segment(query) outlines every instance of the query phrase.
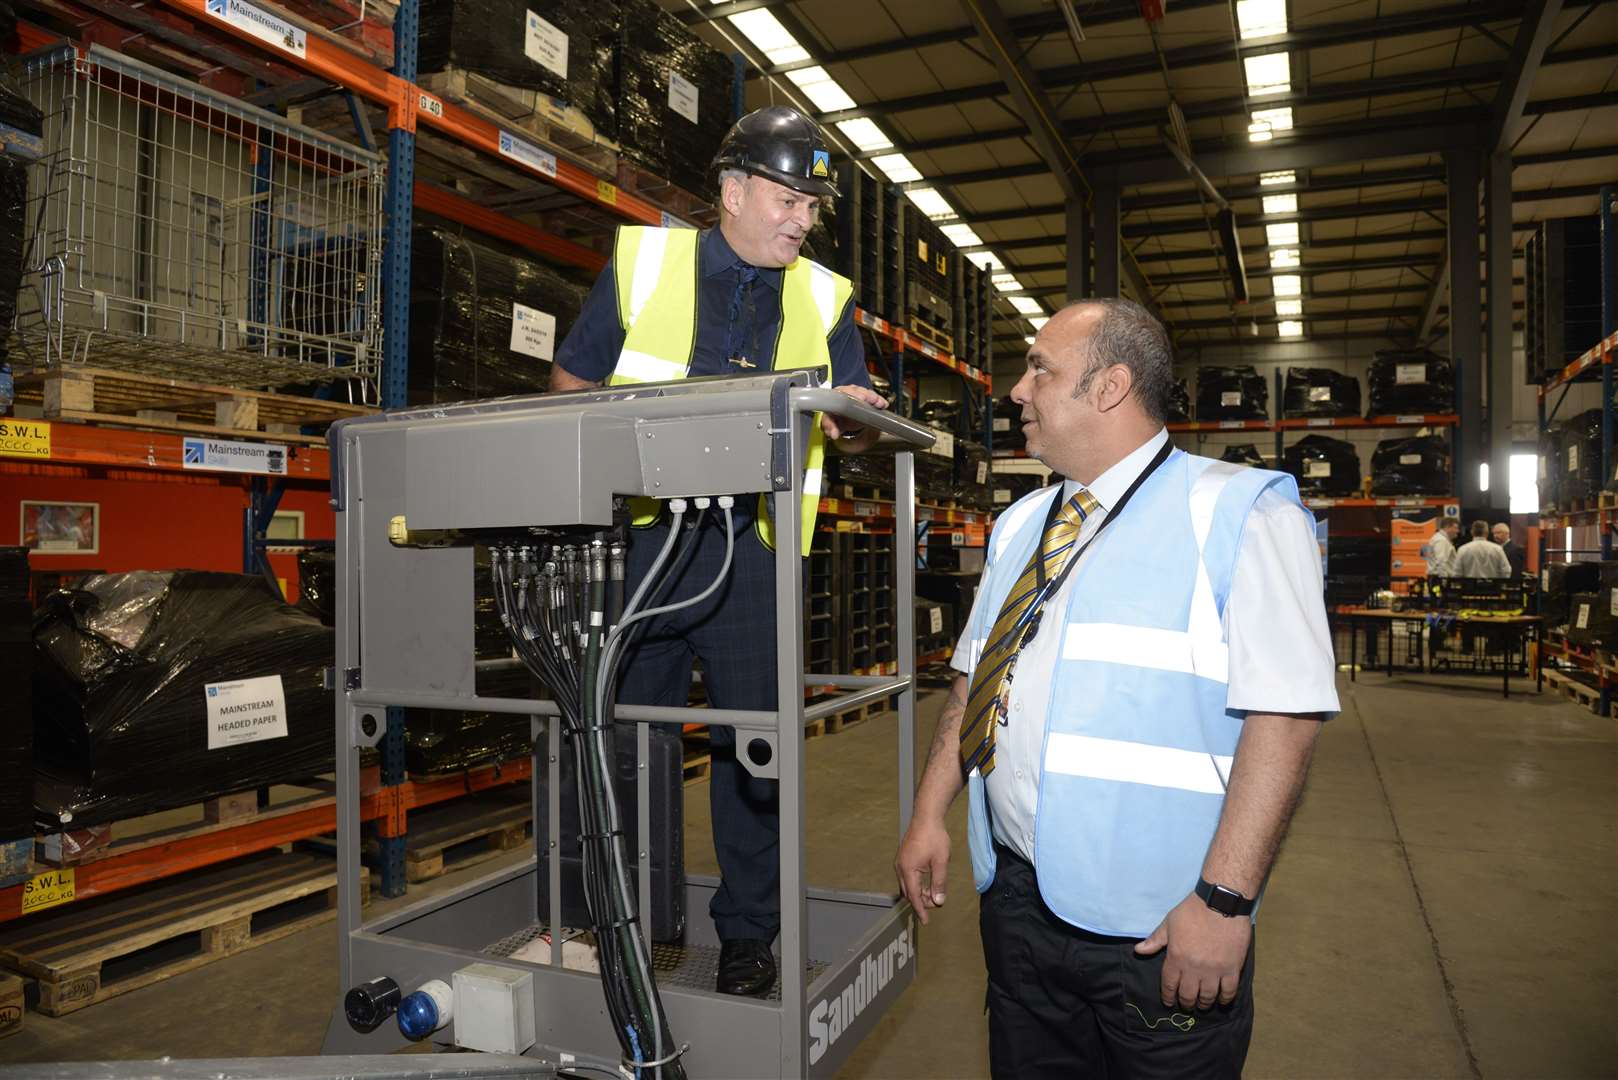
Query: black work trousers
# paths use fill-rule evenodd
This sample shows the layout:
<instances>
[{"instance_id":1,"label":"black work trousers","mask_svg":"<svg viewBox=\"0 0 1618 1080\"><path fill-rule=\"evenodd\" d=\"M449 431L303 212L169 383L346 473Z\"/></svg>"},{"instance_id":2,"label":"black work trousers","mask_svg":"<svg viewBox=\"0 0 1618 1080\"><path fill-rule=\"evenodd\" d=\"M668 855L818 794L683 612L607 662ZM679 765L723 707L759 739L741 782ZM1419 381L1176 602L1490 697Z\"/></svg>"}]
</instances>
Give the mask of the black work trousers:
<instances>
[{"instance_id":1,"label":"black work trousers","mask_svg":"<svg viewBox=\"0 0 1618 1080\"><path fill-rule=\"evenodd\" d=\"M619 703L678 707L687 704L694 660L700 659L706 696L714 708L774 710L777 699L777 644L774 555L758 540L749 515L735 526L735 550L728 578L715 594L692 608L651 619L636 647L623 657ZM735 728L717 725L711 727L710 803L715 849L723 880L709 907L720 940L751 939L773 940L780 929L778 783L753 777L736 759ZM723 564L725 541L722 517L710 510L698 532L695 552L662 595L659 606L697 596L712 583ZM667 524L632 531L625 596L629 596L645 577L668 534Z\"/></svg>"},{"instance_id":2,"label":"black work trousers","mask_svg":"<svg viewBox=\"0 0 1618 1080\"><path fill-rule=\"evenodd\" d=\"M1165 950L1147 958L1134 955L1136 940L1089 933L1061 920L1041 901L1033 867L1003 846L996 845L997 869L992 888L980 897L980 925L987 967L991 1073L998 1080L1037 1080L1041 1078L1104 1078L1108 1080L1234 1079L1241 1074L1251 1036L1253 953L1250 947L1237 998L1229 1005L1204 1010L1163 1007L1159 989Z\"/></svg>"}]
</instances>

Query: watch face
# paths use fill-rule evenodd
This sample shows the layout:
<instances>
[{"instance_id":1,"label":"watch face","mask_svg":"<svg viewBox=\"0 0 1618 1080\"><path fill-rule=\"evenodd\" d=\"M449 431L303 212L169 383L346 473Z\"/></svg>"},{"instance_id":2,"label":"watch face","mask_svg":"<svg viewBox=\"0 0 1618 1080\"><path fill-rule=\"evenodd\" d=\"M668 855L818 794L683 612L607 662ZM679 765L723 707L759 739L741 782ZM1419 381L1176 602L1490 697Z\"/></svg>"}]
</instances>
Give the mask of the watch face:
<instances>
[{"instance_id":1,"label":"watch face","mask_svg":"<svg viewBox=\"0 0 1618 1080\"><path fill-rule=\"evenodd\" d=\"M1207 904L1215 911L1228 916L1234 916L1237 912L1242 901L1242 897L1233 891L1221 886L1214 885Z\"/></svg>"}]
</instances>

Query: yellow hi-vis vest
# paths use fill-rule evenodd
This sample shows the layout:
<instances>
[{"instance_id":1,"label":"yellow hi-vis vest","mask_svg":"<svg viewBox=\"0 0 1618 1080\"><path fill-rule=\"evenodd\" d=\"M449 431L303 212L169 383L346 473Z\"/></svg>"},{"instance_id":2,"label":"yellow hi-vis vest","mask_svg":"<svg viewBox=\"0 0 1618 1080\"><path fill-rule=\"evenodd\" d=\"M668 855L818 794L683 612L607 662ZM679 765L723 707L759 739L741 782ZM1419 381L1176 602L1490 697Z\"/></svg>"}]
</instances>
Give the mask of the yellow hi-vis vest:
<instances>
[{"instance_id":1,"label":"yellow hi-vis vest","mask_svg":"<svg viewBox=\"0 0 1618 1080\"><path fill-rule=\"evenodd\" d=\"M699 231L693 229L622 226L618 228L613 259L618 306L626 338L608 385L674 381L688 376L694 351L696 332ZM852 282L802 256L784 269L782 280L782 315L775 348L775 369L819 367L829 384L832 371L827 339L852 294ZM821 486L824 440L817 414L812 425L803 486L801 549L804 556L810 551ZM761 495L755 521L760 539L773 551L774 529L768 496ZM635 500L635 525L652 524L658 511L653 500Z\"/></svg>"}]
</instances>

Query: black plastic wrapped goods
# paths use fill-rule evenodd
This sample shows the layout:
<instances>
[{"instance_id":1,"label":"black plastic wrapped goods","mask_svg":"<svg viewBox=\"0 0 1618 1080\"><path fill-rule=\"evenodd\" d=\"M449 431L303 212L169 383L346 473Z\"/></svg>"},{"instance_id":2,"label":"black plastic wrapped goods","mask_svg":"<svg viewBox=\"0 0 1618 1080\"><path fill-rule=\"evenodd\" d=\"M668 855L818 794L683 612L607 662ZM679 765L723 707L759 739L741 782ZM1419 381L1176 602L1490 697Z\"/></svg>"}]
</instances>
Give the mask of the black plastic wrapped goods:
<instances>
[{"instance_id":1,"label":"black plastic wrapped goods","mask_svg":"<svg viewBox=\"0 0 1618 1080\"><path fill-rule=\"evenodd\" d=\"M29 568L27 548L0 546L0 689L0 781L0 844L34 836L33 793L33 698L30 690L33 672L32 611L29 601Z\"/></svg>"},{"instance_id":2,"label":"black plastic wrapped goods","mask_svg":"<svg viewBox=\"0 0 1618 1080\"><path fill-rule=\"evenodd\" d=\"M914 473L917 495L932 501L952 498L954 494L954 455L945 456L929 451L920 451L914 455Z\"/></svg>"},{"instance_id":3,"label":"black plastic wrapped goods","mask_svg":"<svg viewBox=\"0 0 1618 1080\"><path fill-rule=\"evenodd\" d=\"M543 264L437 224L420 224L413 230L410 323L410 396L412 404L441 403L543 392L548 386L552 354L578 317L587 290Z\"/></svg>"},{"instance_id":4,"label":"black plastic wrapped goods","mask_svg":"<svg viewBox=\"0 0 1618 1080\"><path fill-rule=\"evenodd\" d=\"M1541 431L1538 440L1538 472L1537 483L1540 506L1543 511L1553 511L1561 507L1564 472L1561 446L1562 426L1554 422Z\"/></svg>"},{"instance_id":5,"label":"black plastic wrapped goods","mask_svg":"<svg viewBox=\"0 0 1618 1080\"><path fill-rule=\"evenodd\" d=\"M73 591L59 591L47 597L34 623L35 662L36 805L47 820L92 825L325 772L333 765L333 696L323 685L323 671L333 663L333 632L308 613L285 603L263 577L197 571L137 572L86 577Z\"/></svg>"},{"instance_id":6,"label":"black plastic wrapped goods","mask_svg":"<svg viewBox=\"0 0 1618 1080\"><path fill-rule=\"evenodd\" d=\"M1046 486L1044 478L1037 474L1022 472L1002 472L993 474L992 481L994 507L1001 510L1023 497Z\"/></svg>"},{"instance_id":7,"label":"black plastic wrapped goods","mask_svg":"<svg viewBox=\"0 0 1618 1080\"><path fill-rule=\"evenodd\" d=\"M1562 425L1559 439L1560 495L1563 501L1590 499L1602 488L1601 468L1602 414L1600 409L1592 409L1572 417Z\"/></svg>"},{"instance_id":8,"label":"black plastic wrapped goods","mask_svg":"<svg viewBox=\"0 0 1618 1080\"><path fill-rule=\"evenodd\" d=\"M986 509L991 508L993 495L991 486L993 465L988 451L980 442L959 438L956 443L954 498L975 507Z\"/></svg>"},{"instance_id":9,"label":"black plastic wrapped goods","mask_svg":"<svg viewBox=\"0 0 1618 1080\"><path fill-rule=\"evenodd\" d=\"M1610 648L1618 644L1618 617L1611 606L1609 589L1596 592L1572 593L1568 599L1566 636L1569 643L1582 646Z\"/></svg>"},{"instance_id":10,"label":"black plastic wrapped goods","mask_svg":"<svg viewBox=\"0 0 1618 1080\"><path fill-rule=\"evenodd\" d=\"M961 422L963 407L960 401L948 399L926 399L917 404L914 417L917 421L939 429L950 432L958 436L962 435Z\"/></svg>"},{"instance_id":11,"label":"black plastic wrapped goods","mask_svg":"<svg viewBox=\"0 0 1618 1080\"><path fill-rule=\"evenodd\" d=\"M1422 436L1386 439L1378 442L1371 458L1372 494L1384 496L1405 495L1447 495L1451 488L1450 450L1447 438L1441 435Z\"/></svg>"},{"instance_id":12,"label":"black plastic wrapped goods","mask_svg":"<svg viewBox=\"0 0 1618 1080\"><path fill-rule=\"evenodd\" d=\"M1284 392L1283 415L1288 418L1333 417L1347 417L1358 416L1361 404L1360 384L1355 376L1330 369L1310 367L1292 367L1287 370Z\"/></svg>"},{"instance_id":13,"label":"black plastic wrapped goods","mask_svg":"<svg viewBox=\"0 0 1618 1080\"><path fill-rule=\"evenodd\" d=\"M1226 446L1219 460L1234 463L1257 467L1265 467L1265 461L1254 443L1246 444L1233 444Z\"/></svg>"},{"instance_id":14,"label":"black plastic wrapped goods","mask_svg":"<svg viewBox=\"0 0 1618 1080\"><path fill-rule=\"evenodd\" d=\"M1268 392L1266 380L1252 366L1205 366L1198 368L1197 421L1222 420L1268 419Z\"/></svg>"},{"instance_id":15,"label":"black plastic wrapped goods","mask_svg":"<svg viewBox=\"0 0 1618 1080\"><path fill-rule=\"evenodd\" d=\"M1429 351L1378 350L1369 368L1369 399L1368 416L1411 414L1449 414L1455 410L1453 369L1450 361Z\"/></svg>"},{"instance_id":16,"label":"black plastic wrapped goods","mask_svg":"<svg viewBox=\"0 0 1618 1080\"><path fill-rule=\"evenodd\" d=\"M703 194L710 190L709 166L734 118L733 90L735 70L729 57L703 42L676 17L651 0L621 0L622 30L617 58L616 103L618 139L624 153L653 172L694 193Z\"/></svg>"},{"instance_id":17,"label":"black plastic wrapped goods","mask_svg":"<svg viewBox=\"0 0 1618 1080\"><path fill-rule=\"evenodd\" d=\"M1187 380L1183 379L1176 379L1170 392L1170 396L1166 419L1167 422L1186 422L1190 421L1191 400Z\"/></svg>"},{"instance_id":18,"label":"black plastic wrapped goods","mask_svg":"<svg viewBox=\"0 0 1618 1080\"><path fill-rule=\"evenodd\" d=\"M1284 450L1284 470L1296 477L1300 491L1308 494L1347 496L1360 489L1360 471L1357 453L1353 443L1318 435L1308 435Z\"/></svg>"},{"instance_id":19,"label":"black plastic wrapped goods","mask_svg":"<svg viewBox=\"0 0 1618 1080\"><path fill-rule=\"evenodd\" d=\"M1588 562L1550 563L1540 569L1539 612L1546 626L1564 626L1569 620L1571 597L1577 593L1594 593L1601 587L1602 563Z\"/></svg>"},{"instance_id":20,"label":"black plastic wrapped goods","mask_svg":"<svg viewBox=\"0 0 1618 1080\"><path fill-rule=\"evenodd\" d=\"M1022 407L1008 396L997 399L994 404L992 424L993 434L993 444L995 449L1023 449L1026 445L1022 427Z\"/></svg>"},{"instance_id":21,"label":"black plastic wrapped goods","mask_svg":"<svg viewBox=\"0 0 1618 1080\"><path fill-rule=\"evenodd\" d=\"M828 453L825 457L825 476L829 484L846 484L880 488L891 491L895 485L894 456L886 453L859 455Z\"/></svg>"},{"instance_id":22,"label":"black plastic wrapped goods","mask_svg":"<svg viewBox=\"0 0 1618 1080\"><path fill-rule=\"evenodd\" d=\"M540 91L580 110L593 124L597 133L611 139L616 133L614 92L615 49L619 31L619 4L602 0L422 0L420 11L418 71L440 72L452 66L509 86Z\"/></svg>"}]
</instances>

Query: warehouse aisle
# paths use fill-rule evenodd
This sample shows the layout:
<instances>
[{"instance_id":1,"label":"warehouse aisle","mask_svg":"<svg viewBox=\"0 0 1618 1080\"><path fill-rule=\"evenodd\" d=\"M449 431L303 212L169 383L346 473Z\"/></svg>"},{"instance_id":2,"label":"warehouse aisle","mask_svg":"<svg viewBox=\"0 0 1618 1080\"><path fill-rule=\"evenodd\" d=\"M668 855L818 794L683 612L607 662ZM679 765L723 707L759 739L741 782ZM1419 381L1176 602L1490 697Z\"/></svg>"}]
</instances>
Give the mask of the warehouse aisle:
<instances>
[{"instance_id":1,"label":"warehouse aisle","mask_svg":"<svg viewBox=\"0 0 1618 1080\"><path fill-rule=\"evenodd\" d=\"M1618 982L1618 955L1610 936L1618 897L1618 727L1549 695L1500 700L1481 682L1366 679L1355 687L1343 681L1344 713L1324 732L1308 792L1273 878L1260 926L1257 1029L1247 1075L1254 1077L1610 1077L1618 1046L1603 994ZM329 924L57 1020L30 1014L20 1035L0 1043L0 1064L98 1057L227 1056L317 1052L336 985ZM982 964L959 805L954 816L959 864L948 905L922 934L920 981L861 1048L844 1074L850 1080L975 1077L987 1074ZM886 716L808 744L811 795L809 869L814 884L888 889L897 818L893 792L895 726ZM704 787L687 788L692 871L711 871ZM924 755L941 694L925 698L915 740Z\"/></svg>"}]
</instances>

